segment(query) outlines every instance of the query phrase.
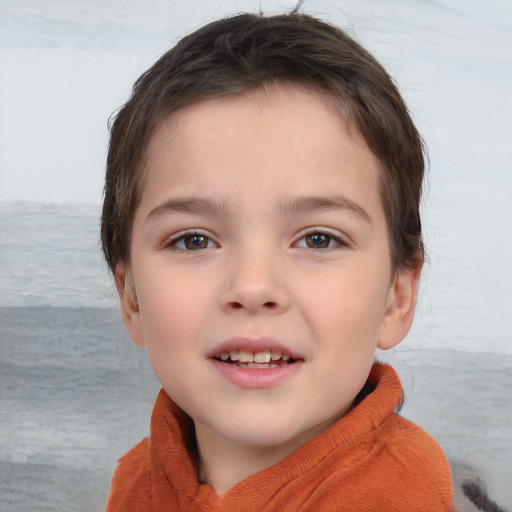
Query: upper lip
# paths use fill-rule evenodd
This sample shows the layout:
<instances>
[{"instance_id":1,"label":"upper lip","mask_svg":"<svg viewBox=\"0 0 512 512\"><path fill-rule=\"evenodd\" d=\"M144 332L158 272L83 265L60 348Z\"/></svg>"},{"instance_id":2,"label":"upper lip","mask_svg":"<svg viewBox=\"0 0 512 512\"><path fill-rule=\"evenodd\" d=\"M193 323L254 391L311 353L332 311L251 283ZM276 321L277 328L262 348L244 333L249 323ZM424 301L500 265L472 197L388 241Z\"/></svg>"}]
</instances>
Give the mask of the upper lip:
<instances>
[{"instance_id":1,"label":"upper lip","mask_svg":"<svg viewBox=\"0 0 512 512\"><path fill-rule=\"evenodd\" d=\"M298 353L292 350L281 343L266 337L257 337L257 338L242 336L230 338L217 345L208 353L208 357L213 358L217 358L223 353L228 353L231 351L236 351L243 350L255 353L267 350L271 352L278 352L284 355L288 355L293 359L303 359Z\"/></svg>"}]
</instances>

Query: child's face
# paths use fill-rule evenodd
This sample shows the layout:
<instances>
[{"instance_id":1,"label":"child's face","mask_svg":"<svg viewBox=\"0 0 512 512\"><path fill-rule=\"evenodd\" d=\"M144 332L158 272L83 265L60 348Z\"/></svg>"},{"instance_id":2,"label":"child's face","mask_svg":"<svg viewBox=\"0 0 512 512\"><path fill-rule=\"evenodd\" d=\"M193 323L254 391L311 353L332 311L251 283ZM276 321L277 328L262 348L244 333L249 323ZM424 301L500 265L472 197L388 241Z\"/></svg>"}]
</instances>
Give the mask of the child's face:
<instances>
[{"instance_id":1,"label":"child's face","mask_svg":"<svg viewBox=\"0 0 512 512\"><path fill-rule=\"evenodd\" d=\"M122 299L124 320L135 342L146 346L153 370L170 396L194 419L199 440L220 437L232 443L294 449L344 415L366 379L378 345L386 349L402 340L411 324L416 278L405 274L392 278L386 222L379 192L379 164L371 152L321 97L303 89L278 88L199 103L172 115L152 136L140 203L134 218L130 262L133 305L127 292ZM244 359L244 351L267 363L242 364L232 361L226 354ZM272 356L292 359L272 361Z\"/></svg>"}]
</instances>

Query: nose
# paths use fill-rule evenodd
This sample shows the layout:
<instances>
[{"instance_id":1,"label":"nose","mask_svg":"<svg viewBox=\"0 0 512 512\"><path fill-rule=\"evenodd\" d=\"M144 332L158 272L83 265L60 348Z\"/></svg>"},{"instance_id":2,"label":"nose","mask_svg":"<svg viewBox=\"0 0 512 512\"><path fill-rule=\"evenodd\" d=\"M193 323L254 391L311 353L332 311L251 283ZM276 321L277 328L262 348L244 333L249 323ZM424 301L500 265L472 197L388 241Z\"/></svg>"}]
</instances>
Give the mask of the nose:
<instances>
[{"instance_id":1,"label":"nose","mask_svg":"<svg viewBox=\"0 0 512 512\"><path fill-rule=\"evenodd\" d=\"M287 310L290 305L290 296L285 284L285 271L278 262L279 258L275 258L270 254L234 255L227 271L227 277L221 299L222 307L226 312L244 311L250 314L278 314Z\"/></svg>"}]
</instances>

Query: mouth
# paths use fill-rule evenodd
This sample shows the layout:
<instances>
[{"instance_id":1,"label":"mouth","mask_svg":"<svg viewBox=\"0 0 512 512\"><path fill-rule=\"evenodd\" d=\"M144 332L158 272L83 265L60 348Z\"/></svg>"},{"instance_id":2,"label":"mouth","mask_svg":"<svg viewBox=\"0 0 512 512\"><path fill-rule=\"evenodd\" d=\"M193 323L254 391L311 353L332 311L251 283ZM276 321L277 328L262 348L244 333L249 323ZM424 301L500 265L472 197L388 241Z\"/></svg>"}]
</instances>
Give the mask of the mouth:
<instances>
[{"instance_id":1,"label":"mouth","mask_svg":"<svg viewBox=\"0 0 512 512\"><path fill-rule=\"evenodd\" d=\"M212 357L218 361L233 366L249 369L268 369L277 368L290 365L297 362L291 355L277 351L265 350L260 350L256 352L240 349L242 350L232 350L221 353Z\"/></svg>"}]
</instances>

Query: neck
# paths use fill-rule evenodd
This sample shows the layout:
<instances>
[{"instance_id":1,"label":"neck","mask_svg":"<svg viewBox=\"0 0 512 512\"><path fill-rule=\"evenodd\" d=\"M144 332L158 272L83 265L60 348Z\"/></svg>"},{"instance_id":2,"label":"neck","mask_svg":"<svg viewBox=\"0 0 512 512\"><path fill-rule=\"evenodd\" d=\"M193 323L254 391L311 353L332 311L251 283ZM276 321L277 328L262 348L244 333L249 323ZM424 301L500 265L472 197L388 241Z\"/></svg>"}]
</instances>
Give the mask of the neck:
<instances>
[{"instance_id":1,"label":"neck","mask_svg":"<svg viewBox=\"0 0 512 512\"><path fill-rule=\"evenodd\" d=\"M196 433L198 452L198 478L201 483L207 483L213 487L218 495L225 493L243 480L282 461L303 443L296 440L277 447L276 446L264 447L238 444L219 436L206 427L196 423Z\"/></svg>"},{"instance_id":2,"label":"neck","mask_svg":"<svg viewBox=\"0 0 512 512\"><path fill-rule=\"evenodd\" d=\"M212 486L219 496L228 491L240 482L280 462L305 443L329 427L337 418L329 421L303 433L298 437L289 440L279 445L265 446L239 444L223 437L208 427L195 421L195 426L198 454L198 479L200 483L206 483Z\"/></svg>"}]
</instances>

